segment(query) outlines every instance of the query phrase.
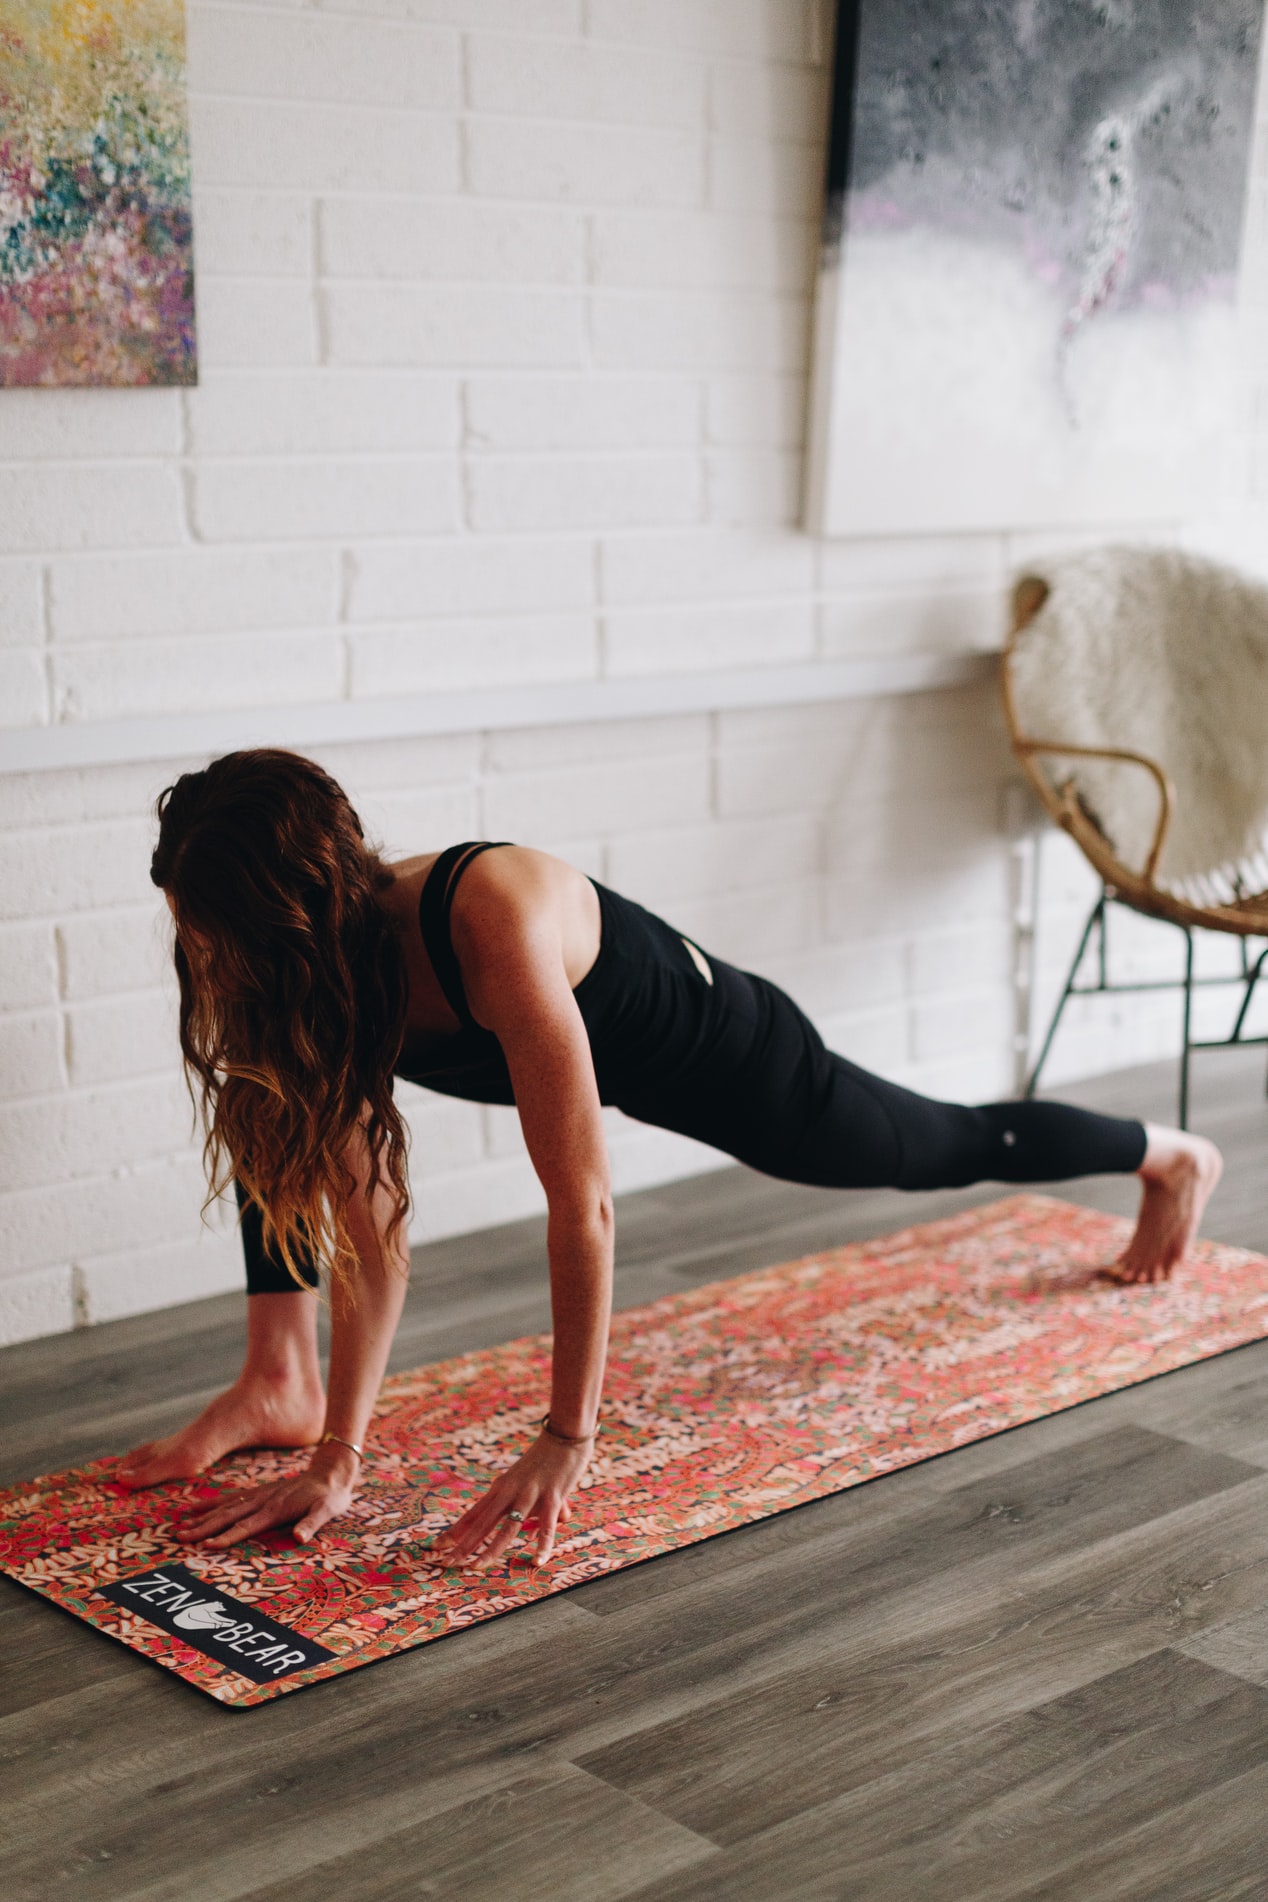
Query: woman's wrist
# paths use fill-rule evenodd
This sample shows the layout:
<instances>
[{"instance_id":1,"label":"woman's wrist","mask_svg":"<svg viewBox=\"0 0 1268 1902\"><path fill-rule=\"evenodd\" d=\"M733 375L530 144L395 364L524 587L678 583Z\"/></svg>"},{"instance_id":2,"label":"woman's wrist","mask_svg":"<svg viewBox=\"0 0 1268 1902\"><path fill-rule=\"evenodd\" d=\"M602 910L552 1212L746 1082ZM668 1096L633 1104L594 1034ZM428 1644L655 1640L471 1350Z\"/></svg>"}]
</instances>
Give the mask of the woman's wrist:
<instances>
[{"instance_id":1,"label":"woman's wrist","mask_svg":"<svg viewBox=\"0 0 1268 1902\"><path fill-rule=\"evenodd\" d=\"M313 1448L309 1466L324 1473L347 1479L350 1483L355 1481L359 1475L364 1461L364 1455L358 1445L349 1437L347 1441L332 1435L327 1435Z\"/></svg>"}]
</instances>

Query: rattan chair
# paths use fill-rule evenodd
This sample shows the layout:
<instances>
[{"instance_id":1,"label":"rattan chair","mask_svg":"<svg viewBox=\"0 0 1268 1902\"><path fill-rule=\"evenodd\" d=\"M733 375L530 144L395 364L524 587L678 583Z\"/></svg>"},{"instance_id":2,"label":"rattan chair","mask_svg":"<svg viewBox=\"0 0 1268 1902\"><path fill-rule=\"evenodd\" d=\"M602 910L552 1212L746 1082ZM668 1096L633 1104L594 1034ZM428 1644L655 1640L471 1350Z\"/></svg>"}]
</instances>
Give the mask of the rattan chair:
<instances>
[{"instance_id":1,"label":"rattan chair","mask_svg":"<svg viewBox=\"0 0 1268 1902\"><path fill-rule=\"evenodd\" d=\"M1002 668L1003 708L1015 757L1050 818L1072 837L1102 883L1025 1090L1035 1091L1069 997L1177 988L1184 994L1178 1122L1187 1127L1191 1051L1268 1043L1268 1037L1246 1035L1248 1013L1268 952L1249 943L1268 934L1268 659L1268 591L1216 565L1162 550L1102 549L1042 565L1017 581ZM1109 972L1107 914L1117 904L1177 927L1185 937L1184 977L1173 980L1113 982ZM1240 985L1231 1034L1198 1042L1192 1035L1193 994L1202 984ZM1194 933L1202 929L1233 935L1240 940L1239 975L1198 978L1194 968ZM1096 937L1095 981L1078 981ZM1052 703L1064 700L1061 726L1052 730ZM1168 850L1182 829L1182 850Z\"/></svg>"}]
</instances>

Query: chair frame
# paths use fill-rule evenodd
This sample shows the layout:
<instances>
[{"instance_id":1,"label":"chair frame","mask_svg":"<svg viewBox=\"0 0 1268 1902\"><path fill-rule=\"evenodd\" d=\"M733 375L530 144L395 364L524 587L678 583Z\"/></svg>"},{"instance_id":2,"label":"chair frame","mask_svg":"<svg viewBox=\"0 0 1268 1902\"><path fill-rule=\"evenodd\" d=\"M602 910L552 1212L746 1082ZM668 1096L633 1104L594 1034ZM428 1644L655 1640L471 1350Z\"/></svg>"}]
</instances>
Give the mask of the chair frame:
<instances>
[{"instance_id":1,"label":"chair frame","mask_svg":"<svg viewBox=\"0 0 1268 1902\"><path fill-rule=\"evenodd\" d=\"M1252 958L1246 940L1268 936L1268 892L1240 895L1226 904L1198 905L1158 884L1156 870L1177 803L1177 792L1164 767L1147 755L1128 749L1092 747L1026 734L1017 705L1011 668L1016 642L1048 598L1049 584L1038 575L1025 575L1015 586L1010 629L1003 652L1000 680L1005 719L1014 755L1051 820L1072 836L1100 878L1102 890L1088 918L1037 1059L1026 1082L1023 1094L1033 1096L1068 999L1073 996L1120 994L1173 989L1183 991L1183 1039L1179 1083L1179 1127L1188 1127L1191 1051L1268 1044L1268 1036L1246 1037L1243 1031L1258 980L1268 960L1268 948ZM1120 761L1148 772L1159 794L1159 814L1143 867L1138 871L1124 864L1078 795L1071 778L1055 785L1036 764L1042 757L1093 758ZM1109 979L1107 916L1111 902L1177 926L1185 935L1185 973L1182 979L1116 983ZM1204 986L1241 984L1243 993L1230 1037L1196 1041L1191 1036L1193 992ZM1194 970L1194 932L1202 928L1241 938L1241 973L1226 977L1196 977ZM1080 985L1077 980L1095 932L1098 944L1097 983Z\"/></svg>"}]
</instances>

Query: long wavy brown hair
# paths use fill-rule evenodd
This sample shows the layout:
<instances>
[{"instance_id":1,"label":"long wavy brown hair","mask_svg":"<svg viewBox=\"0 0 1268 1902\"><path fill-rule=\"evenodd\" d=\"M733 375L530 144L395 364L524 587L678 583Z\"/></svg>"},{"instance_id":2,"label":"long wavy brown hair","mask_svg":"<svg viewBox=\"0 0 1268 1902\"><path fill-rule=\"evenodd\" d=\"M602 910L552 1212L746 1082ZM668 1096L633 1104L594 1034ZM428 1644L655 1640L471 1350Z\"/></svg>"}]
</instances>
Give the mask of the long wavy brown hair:
<instances>
[{"instance_id":1,"label":"long wavy brown hair","mask_svg":"<svg viewBox=\"0 0 1268 1902\"><path fill-rule=\"evenodd\" d=\"M180 993L180 1039L189 1086L204 1127L209 1203L236 1178L263 1217L264 1241L302 1286L308 1262L343 1282L356 1259L347 1218L357 1179L348 1157L362 1141L369 1158L368 1183L384 1184L396 1200L388 1238L398 1234L408 1210L406 1129L392 1098L392 1071L405 1028L406 984L402 946L379 897L392 881L341 787L315 763L284 750L260 749L233 753L179 779L158 797L159 835L151 866L151 879L172 900L176 924L174 955Z\"/></svg>"}]
</instances>

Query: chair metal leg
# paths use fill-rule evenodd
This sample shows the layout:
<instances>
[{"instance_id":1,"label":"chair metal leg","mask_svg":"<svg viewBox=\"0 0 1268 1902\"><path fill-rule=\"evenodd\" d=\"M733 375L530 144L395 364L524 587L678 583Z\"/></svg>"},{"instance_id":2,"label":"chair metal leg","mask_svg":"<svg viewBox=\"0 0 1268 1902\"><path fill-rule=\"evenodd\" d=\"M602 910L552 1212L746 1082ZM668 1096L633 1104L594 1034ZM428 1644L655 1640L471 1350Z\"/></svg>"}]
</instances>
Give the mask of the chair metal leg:
<instances>
[{"instance_id":1,"label":"chair metal leg","mask_svg":"<svg viewBox=\"0 0 1268 1902\"><path fill-rule=\"evenodd\" d=\"M1103 892L1088 918L1061 994L1052 1017L1038 1058L1026 1082L1023 1093L1026 1099L1034 1095L1040 1075L1051 1049L1064 1008L1073 991L1076 977L1088 947L1092 933L1099 923L1103 955L1106 900Z\"/></svg>"},{"instance_id":2,"label":"chair metal leg","mask_svg":"<svg viewBox=\"0 0 1268 1902\"><path fill-rule=\"evenodd\" d=\"M1257 984L1268 956L1268 949L1261 953L1252 966L1249 961L1246 949L1246 942L1243 938L1241 942L1244 984L1245 988L1240 1007L1229 1040L1232 1044L1240 1040L1253 999Z\"/></svg>"},{"instance_id":3,"label":"chair metal leg","mask_svg":"<svg viewBox=\"0 0 1268 1902\"><path fill-rule=\"evenodd\" d=\"M1240 972L1235 978L1222 975L1197 976L1195 968L1195 928L1170 918L1166 921L1182 931L1185 941L1184 977L1178 981L1183 991L1182 1043L1179 1072L1178 1126L1187 1131L1189 1122L1192 1053L1197 1050L1237 1047L1253 1043L1268 1044L1268 1034L1248 1038L1243 1035L1258 984L1268 973L1268 947L1253 958L1243 937L1240 947ZM1118 995L1174 989L1176 979L1111 982L1109 974L1108 931L1109 902L1118 895L1106 886L1089 914L1037 1059L1020 1093L1027 1098L1034 1095L1070 996ZM1242 993L1231 1037L1195 1040L1193 1033L1193 1000L1198 987L1231 984L1241 984ZM1098 932L1095 982L1079 984L1078 977L1090 947L1093 930Z\"/></svg>"},{"instance_id":4,"label":"chair metal leg","mask_svg":"<svg viewBox=\"0 0 1268 1902\"><path fill-rule=\"evenodd\" d=\"M1186 951L1183 1018L1183 1044L1180 1069L1178 1125L1181 1130L1187 1130L1188 1121L1191 1041L1191 1021L1193 986L1194 942L1192 929L1185 927Z\"/></svg>"}]
</instances>

